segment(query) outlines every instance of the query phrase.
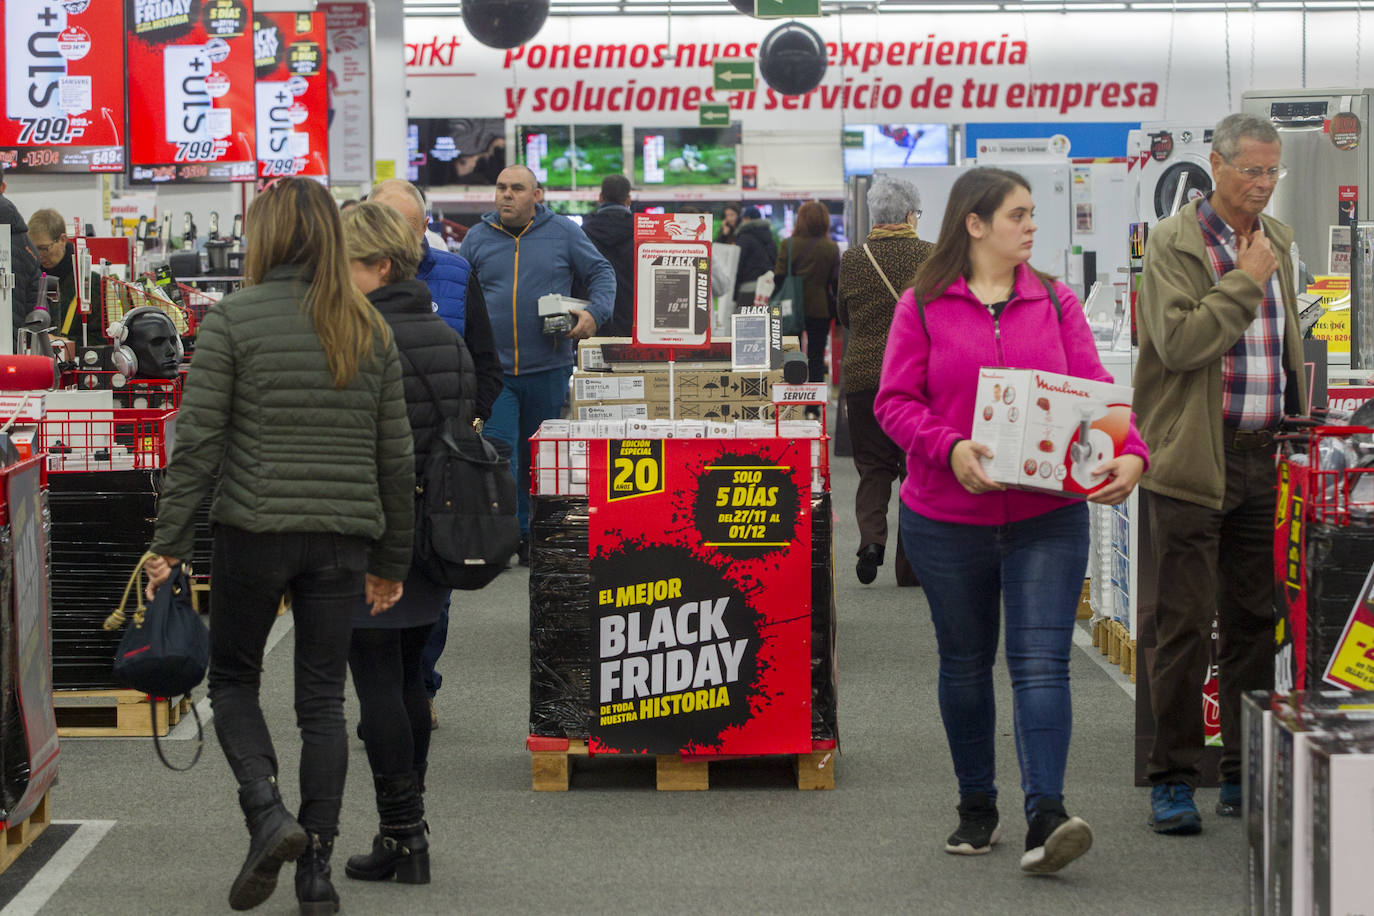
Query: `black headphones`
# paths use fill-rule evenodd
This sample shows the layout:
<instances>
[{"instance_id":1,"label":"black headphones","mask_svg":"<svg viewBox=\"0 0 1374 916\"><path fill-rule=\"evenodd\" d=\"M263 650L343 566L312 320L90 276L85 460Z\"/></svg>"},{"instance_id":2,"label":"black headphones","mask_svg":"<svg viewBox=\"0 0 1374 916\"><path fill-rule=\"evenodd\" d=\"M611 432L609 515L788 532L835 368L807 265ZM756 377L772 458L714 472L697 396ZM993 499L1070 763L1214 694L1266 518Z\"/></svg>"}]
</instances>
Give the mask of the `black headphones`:
<instances>
[{"instance_id":1,"label":"black headphones","mask_svg":"<svg viewBox=\"0 0 1374 916\"><path fill-rule=\"evenodd\" d=\"M161 309L153 306L139 306L125 313L121 319L110 325L107 332L114 342L110 359L115 371L127 378L133 378L137 374L138 362L136 355L127 344L130 322L143 314L156 314L166 321L174 341L178 364L182 361L184 354L183 343L172 318Z\"/></svg>"}]
</instances>

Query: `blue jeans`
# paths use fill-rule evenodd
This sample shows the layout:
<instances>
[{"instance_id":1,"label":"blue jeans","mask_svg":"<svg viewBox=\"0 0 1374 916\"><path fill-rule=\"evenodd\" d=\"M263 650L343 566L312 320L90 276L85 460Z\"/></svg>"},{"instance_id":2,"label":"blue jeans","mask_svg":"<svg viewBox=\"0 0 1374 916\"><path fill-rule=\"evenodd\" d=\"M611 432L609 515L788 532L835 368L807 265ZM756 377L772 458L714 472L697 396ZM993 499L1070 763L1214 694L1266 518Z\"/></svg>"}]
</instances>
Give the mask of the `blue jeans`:
<instances>
[{"instance_id":1,"label":"blue jeans","mask_svg":"<svg viewBox=\"0 0 1374 916\"><path fill-rule=\"evenodd\" d=\"M900 525L903 544L929 603L939 649L938 698L961 797L981 791L996 797L994 740L996 719L992 669L998 647L1000 605L1005 604L1007 661L1013 688L1014 728L1027 820L1041 796L1061 800L1071 729L1069 661L1076 610L1086 568L1089 536L1086 504L1075 504L1020 522L999 526L982 526L934 521L901 506Z\"/></svg>"},{"instance_id":2,"label":"blue jeans","mask_svg":"<svg viewBox=\"0 0 1374 916\"><path fill-rule=\"evenodd\" d=\"M505 441L512 448L511 467L516 482L518 515L522 537L529 538L530 449L529 440L544 420L560 417L566 400L568 383L574 367L570 366L534 373L504 376L504 387L493 406L491 418L484 427L484 435Z\"/></svg>"}]
</instances>

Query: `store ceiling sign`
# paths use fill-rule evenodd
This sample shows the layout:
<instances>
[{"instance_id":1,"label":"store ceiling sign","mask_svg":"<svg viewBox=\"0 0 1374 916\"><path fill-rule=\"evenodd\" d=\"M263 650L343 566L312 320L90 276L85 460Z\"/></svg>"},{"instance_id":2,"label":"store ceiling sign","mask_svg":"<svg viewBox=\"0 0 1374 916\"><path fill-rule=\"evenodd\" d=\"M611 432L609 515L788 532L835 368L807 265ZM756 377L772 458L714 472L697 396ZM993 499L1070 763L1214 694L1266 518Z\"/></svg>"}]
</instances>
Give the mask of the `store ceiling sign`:
<instances>
[{"instance_id":1,"label":"store ceiling sign","mask_svg":"<svg viewBox=\"0 0 1374 916\"><path fill-rule=\"evenodd\" d=\"M755 0L755 16L760 19L791 18L817 17L821 16L820 5L820 0Z\"/></svg>"},{"instance_id":2,"label":"store ceiling sign","mask_svg":"<svg viewBox=\"0 0 1374 916\"><path fill-rule=\"evenodd\" d=\"M252 180L256 174L254 107L254 52L249 0L125 0L128 25L127 44L129 72L140 76L128 82L130 134L129 139L130 178L136 182L215 182Z\"/></svg>"},{"instance_id":3,"label":"store ceiling sign","mask_svg":"<svg viewBox=\"0 0 1374 916\"><path fill-rule=\"evenodd\" d=\"M5 102L4 119L0 121L0 168L21 172L118 172L124 169L124 9L119 2L36 0L4 0L0 45L4 48L3 91Z\"/></svg>"},{"instance_id":4,"label":"store ceiling sign","mask_svg":"<svg viewBox=\"0 0 1374 916\"><path fill-rule=\"evenodd\" d=\"M328 143L331 180L336 181L372 182L373 178L371 100L371 41L369 29L369 4L365 2L321 2L316 9L325 16L328 101ZM433 58L437 65L444 58ZM462 21L455 18L450 23Z\"/></svg>"},{"instance_id":5,"label":"store ceiling sign","mask_svg":"<svg viewBox=\"0 0 1374 916\"><path fill-rule=\"evenodd\" d=\"M713 88L718 91L753 91L756 87L755 63L750 59L725 59L713 61Z\"/></svg>"},{"instance_id":6,"label":"store ceiling sign","mask_svg":"<svg viewBox=\"0 0 1374 916\"><path fill-rule=\"evenodd\" d=\"M593 441L588 457L590 532L593 706L588 741L593 753L740 755L800 753L811 750L811 596L810 441L800 440L623 439Z\"/></svg>"},{"instance_id":7,"label":"store ceiling sign","mask_svg":"<svg viewBox=\"0 0 1374 916\"><path fill-rule=\"evenodd\" d=\"M302 176L326 181L328 174L328 104L324 14L303 12L260 13L254 17L255 99L256 103L258 178Z\"/></svg>"}]
</instances>

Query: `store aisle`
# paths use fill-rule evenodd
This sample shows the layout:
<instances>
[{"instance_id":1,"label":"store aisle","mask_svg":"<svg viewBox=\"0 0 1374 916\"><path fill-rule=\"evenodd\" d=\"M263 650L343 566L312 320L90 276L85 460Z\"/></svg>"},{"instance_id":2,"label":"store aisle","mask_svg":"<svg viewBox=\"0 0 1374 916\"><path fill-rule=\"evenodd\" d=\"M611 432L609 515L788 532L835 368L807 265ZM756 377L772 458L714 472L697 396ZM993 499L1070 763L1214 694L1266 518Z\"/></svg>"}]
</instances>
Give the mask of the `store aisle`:
<instances>
[{"instance_id":1,"label":"store aisle","mask_svg":"<svg viewBox=\"0 0 1374 916\"><path fill-rule=\"evenodd\" d=\"M576 768L569 794L532 793L525 742L527 709L527 571L513 570L484 592L456 595L429 778L434 883L426 887L360 884L342 877L342 858L366 848L376 824L362 743L351 741L351 770L335 869L345 912L352 913L922 913L1236 913L1242 908L1243 839L1239 822L1209 815L1216 790L1199 792L1205 830L1199 838L1159 838L1147 827L1147 792L1132 786L1133 706L1125 691L1083 651L1074 652L1075 735L1068 775L1068 807L1093 825L1094 849L1055 878L1031 878L1017 869L1023 842L1007 677L999 675L999 772L1006 839L989 856L968 858L944 854L943 839L955 825L955 788L936 708L934 639L919 590L895 588L890 560L873 586L859 586L852 572L857 537L850 510L856 479L849 459L835 460L841 742L835 792L799 793L785 763L734 762L714 765L709 793L657 793L648 761L589 761ZM37 880L58 882L42 914L227 914L226 893L247 845L228 769L209 735L205 757L189 775L163 770L147 740L68 740L52 804L55 818L115 821L85 857L61 856ZM266 705L278 736L292 728L289 632L267 659ZM255 913L295 913L289 869L275 896ZM295 774L295 749L283 740L282 773ZM281 781L289 804L299 797L291 775ZM55 874L62 859L79 861L65 878ZM184 760L190 744L174 741L169 752Z\"/></svg>"}]
</instances>

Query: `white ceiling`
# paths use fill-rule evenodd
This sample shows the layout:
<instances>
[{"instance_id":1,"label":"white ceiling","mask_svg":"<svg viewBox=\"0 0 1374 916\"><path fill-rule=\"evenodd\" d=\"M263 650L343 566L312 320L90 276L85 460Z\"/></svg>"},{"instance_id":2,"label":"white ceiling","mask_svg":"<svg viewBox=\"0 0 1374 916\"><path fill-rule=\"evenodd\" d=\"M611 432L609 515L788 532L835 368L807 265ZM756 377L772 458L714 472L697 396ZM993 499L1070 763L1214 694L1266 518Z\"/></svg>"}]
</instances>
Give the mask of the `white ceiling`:
<instances>
[{"instance_id":1,"label":"white ceiling","mask_svg":"<svg viewBox=\"0 0 1374 916\"><path fill-rule=\"evenodd\" d=\"M1242 11L1274 9L1289 10L1302 9L1316 11L1374 9L1374 0L950 0L946 2L920 2L916 0L822 0L822 11L827 14L847 13L854 14L893 12L1025 12L1056 13L1068 11L1164 10L1191 11L1219 10ZM556 15L741 15L728 0L550 0L550 13ZM461 16L461 0L403 0L404 14L411 17Z\"/></svg>"}]
</instances>

